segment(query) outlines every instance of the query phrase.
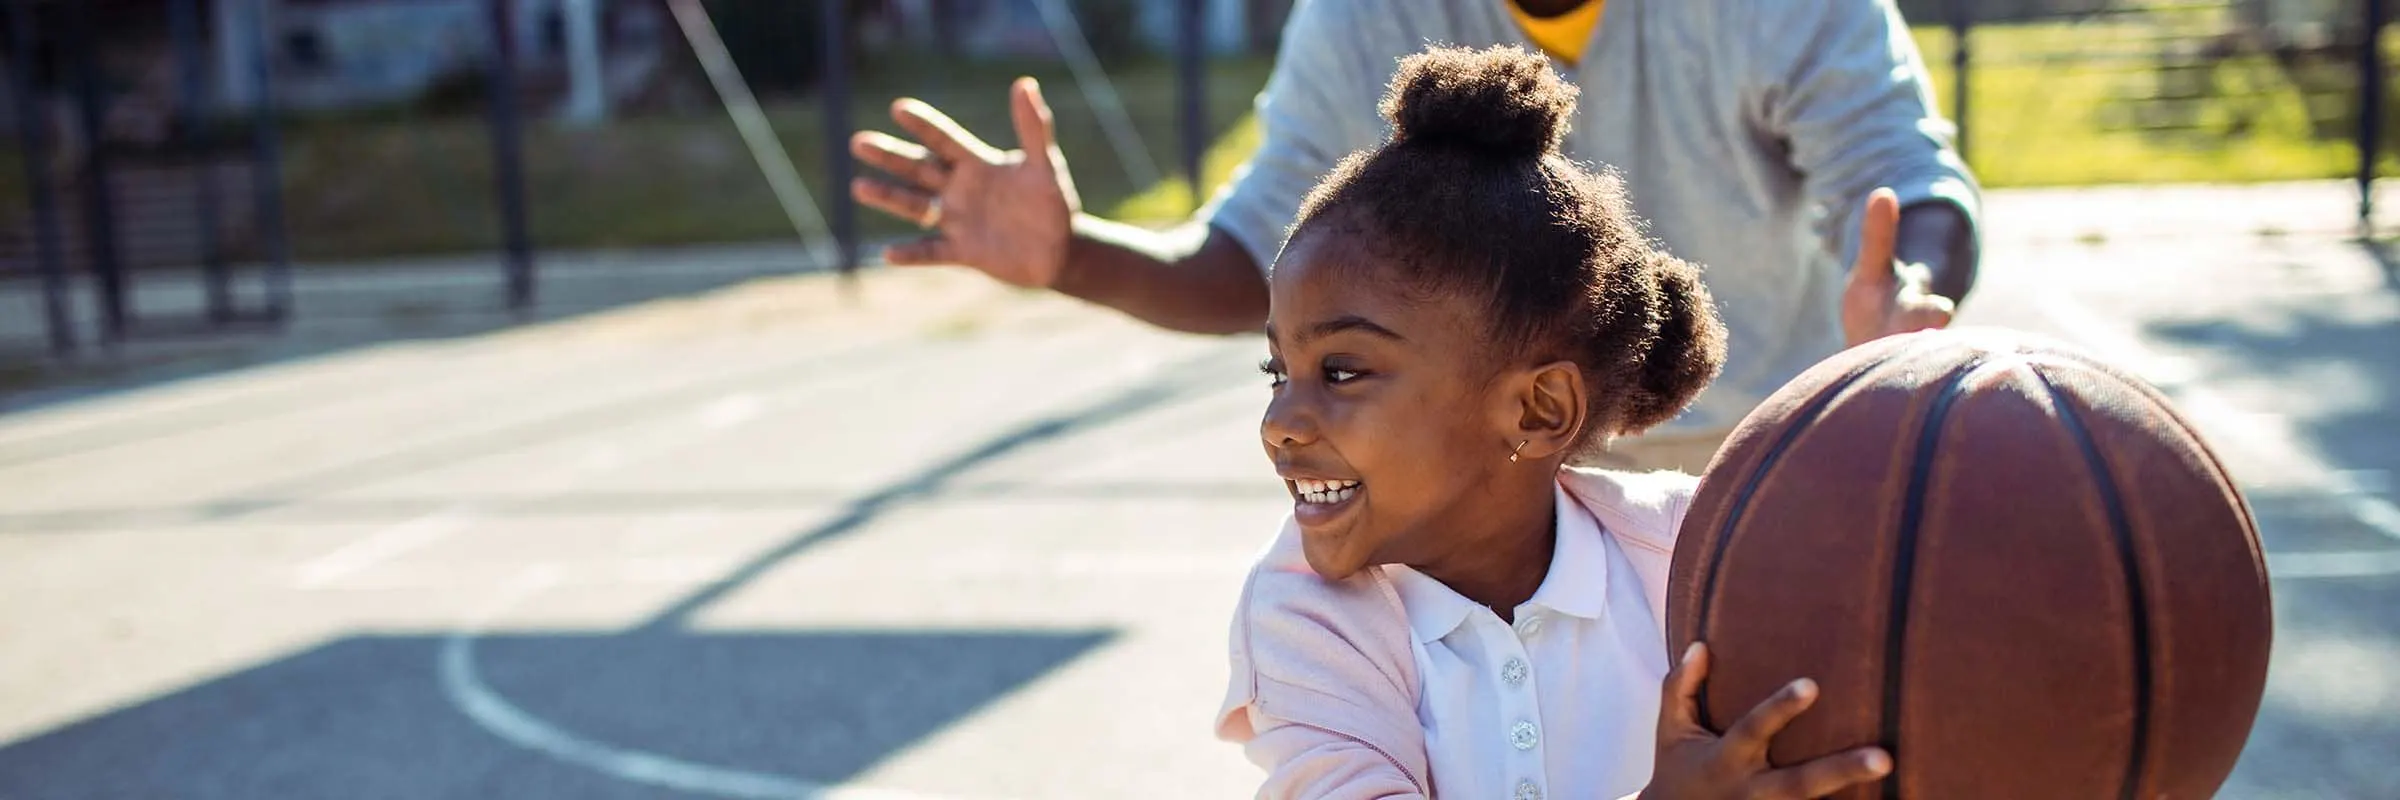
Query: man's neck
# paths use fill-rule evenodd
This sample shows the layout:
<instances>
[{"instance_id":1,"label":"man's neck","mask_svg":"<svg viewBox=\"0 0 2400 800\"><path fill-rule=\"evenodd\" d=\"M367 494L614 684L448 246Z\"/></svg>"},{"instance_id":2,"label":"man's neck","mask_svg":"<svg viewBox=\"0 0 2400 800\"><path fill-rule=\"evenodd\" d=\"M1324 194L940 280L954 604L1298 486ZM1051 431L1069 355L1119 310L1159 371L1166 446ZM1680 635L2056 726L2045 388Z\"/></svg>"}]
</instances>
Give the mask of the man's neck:
<instances>
[{"instance_id":1,"label":"man's neck","mask_svg":"<svg viewBox=\"0 0 2400 800\"><path fill-rule=\"evenodd\" d=\"M1537 18L1547 18L1560 16L1583 6L1593 0L1508 0L1528 15Z\"/></svg>"}]
</instances>

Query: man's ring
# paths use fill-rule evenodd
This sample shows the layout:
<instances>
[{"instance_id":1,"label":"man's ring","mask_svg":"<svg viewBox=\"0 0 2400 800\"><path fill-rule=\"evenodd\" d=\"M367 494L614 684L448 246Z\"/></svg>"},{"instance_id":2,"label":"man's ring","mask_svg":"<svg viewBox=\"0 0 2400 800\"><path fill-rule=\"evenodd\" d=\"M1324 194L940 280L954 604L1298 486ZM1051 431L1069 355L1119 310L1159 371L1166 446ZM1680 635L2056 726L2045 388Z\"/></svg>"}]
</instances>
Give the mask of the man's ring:
<instances>
[{"instance_id":1,"label":"man's ring","mask_svg":"<svg viewBox=\"0 0 2400 800\"><path fill-rule=\"evenodd\" d=\"M933 229L939 225L943 217L943 205L940 196L935 196L930 199L926 209L917 221L920 229Z\"/></svg>"}]
</instances>

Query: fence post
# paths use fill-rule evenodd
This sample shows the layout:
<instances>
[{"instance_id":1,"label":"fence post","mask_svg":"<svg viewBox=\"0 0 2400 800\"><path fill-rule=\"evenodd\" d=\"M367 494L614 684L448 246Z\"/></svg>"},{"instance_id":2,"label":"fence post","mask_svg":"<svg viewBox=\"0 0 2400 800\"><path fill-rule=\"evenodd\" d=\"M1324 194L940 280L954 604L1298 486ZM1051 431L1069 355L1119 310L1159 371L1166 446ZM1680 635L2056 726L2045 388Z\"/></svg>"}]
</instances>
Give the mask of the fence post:
<instances>
[{"instance_id":1,"label":"fence post","mask_svg":"<svg viewBox=\"0 0 2400 800\"><path fill-rule=\"evenodd\" d=\"M252 126L253 200L259 239L267 260L267 318L279 323L287 320L294 306L290 257L283 214L282 155L274 92L271 25L266 0L242 0L247 9L248 49L243 55L251 74L250 91Z\"/></svg>"},{"instance_id":2,"label":"fence post","mask_svg":"<svg viewBox=\"0 0 2400 800\"><path fill-rule=\"evenodd\" d=\"M848 0L820 0L824 35L823 50L825 57L821 96L826 133L824 138L828 172L826 197L832 202L832 226L838 253L837 269L844 276L854 275L859 261L859 245L856 230L856 203L849 190L854 170L848 144L853 129L849 114L851 89L850 82Z\"/></svg>"},{"instance_id":3,"label":"fence post","mask_svg":"<svg viewBox=\"0 0 2400 800\"><path fill-rule=\"evenodd\" d=\"M52 355L65 356L75 352L77 343L61 249L61 221L50 167L49 118L39 98L35 75L39 67L38 0L14 0L9 3L9 22L13 55L11 93L14 97L33 224L31 254L42 283L47 333Z\"/></svg>"},{"instance_id":4,"label":"fence post","mask_svg":"<svg viewBox=\"0 0 2400 800\"><path fill-rule=\"evenodd\" d=\"M177 72L176 103L176 134L190 162L195 199L194 212L203 277L206 319L214 323L226 323L233 317L229 272L219 234L219 190L210 153L204 106L204 62L198 14L198 0L171 0L169 11L170 30Z\"/></svg>"},{"instance_id":5,"label":"fence post","mask_svg":"<svg viewBox=\"0 0 2400 800\"><path fill-rule=\"evenodd\" d=\"M1198 210L1209 187L1204 185L1203 166L1204 153L1208 147L1205 94L1205 75L1203 67L1205 0L1178 0L1178 56L1179 90L1181 97L1180 124L1184 166L1192 208Z\"/></svg>"},{"instance_id":6,"label":"fence post","mask_svg":"<svg viewBox=\"0 0 2400 800\"><path fill-rule=\"evenodd\" d=\"M1970 48L1969 42L1972 23L1972 9L1974 0L1949 0L1946 4L1953 41L1952 61L1954 86L1953 91L1953 122L1956 127L1955 146L1962 161L1967 158L1969 142Z\"/></svg>"},{"instance_id":7,"label":"fence post","mask_svg":"<svg viewBox=\"0 0 2400 800\"><path fill-rule=\"evenodd\" d=\"M494 175L500 208L507 303L512 310L526 310L533 304L535 287L533 256L527 230L521 128L515 82L516 70L516 45L513 21L515 0L488 0L492 46L488 61L490 109Z\"/></svg>"},{"instance_id":8,"label":"fence post","mask_svg":"<svg viewBox=\"0 0 2400 800\"><path fill-rule=\"evenodd\" d=\"M123 268L117 248L116 205L109 179L109 148L106 139L106 84L100 68L89 3L68 3L64 48L73 67L77 107L85 142L82 171L87 252L100 294L103 343L112 345L124 339L129 327L129 303L125 290Z\"/></svg>"},{"instance_id":9,"label":"fence post","mask_svg":"<svg viewBox=\"0 0 2400 800\"><path fill-rule=\"evenodd\" d=\"M2374 234L2374 194L2376 171L2383 134L2382 127L2385 114L2386 80L2382 55L2382 33L2389 20L2386 0L2364 0L2365 26L2361 57L2360 124L2358 134L2359 165L2357 178L2359 197L2359 228L2362 238Z\"/></svg>"}]
</instances>

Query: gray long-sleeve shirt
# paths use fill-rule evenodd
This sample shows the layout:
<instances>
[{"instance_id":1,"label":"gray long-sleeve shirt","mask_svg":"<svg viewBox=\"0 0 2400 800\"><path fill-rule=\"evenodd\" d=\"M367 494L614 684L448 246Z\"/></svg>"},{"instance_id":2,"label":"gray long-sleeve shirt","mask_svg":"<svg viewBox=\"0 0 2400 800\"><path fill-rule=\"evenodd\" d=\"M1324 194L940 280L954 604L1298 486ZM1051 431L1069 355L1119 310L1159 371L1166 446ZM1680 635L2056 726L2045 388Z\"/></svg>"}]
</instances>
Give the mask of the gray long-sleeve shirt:
<instances>
[{"instance_id":1,"label":"gray long-sleeve shirt","mask_svg":"<svg viewBox=\"0 0 2400 800\"><path fill-rule=\"evenodd\" d=\"M1871 190L1888 185L1907 203L1939 199L1955 203L1972 221L1979 210L1978 188L1950 144L1955 129L1938 113L1921 58L1891 0L1608 0L1600 23L1577 65L1558 67L1582 92L1565 150L1570 157L1619 170L1652 236L1677 256L1699 263L1732 336L1722 378L1664 432L1727 429L1783 383L1842 346L1838 294L1858 245L1858 216ZM1300 199L1344 154L1380 145L1389 132L1375 108L1400 59L1432 43L1477 47L1514 43L1535 52L1500 0L1300 0L1287 24L1274 71L1256 103L1263 145L1200 215L1243 245L1263 268L1279 252Z\"/></svg>"}]
</instances>

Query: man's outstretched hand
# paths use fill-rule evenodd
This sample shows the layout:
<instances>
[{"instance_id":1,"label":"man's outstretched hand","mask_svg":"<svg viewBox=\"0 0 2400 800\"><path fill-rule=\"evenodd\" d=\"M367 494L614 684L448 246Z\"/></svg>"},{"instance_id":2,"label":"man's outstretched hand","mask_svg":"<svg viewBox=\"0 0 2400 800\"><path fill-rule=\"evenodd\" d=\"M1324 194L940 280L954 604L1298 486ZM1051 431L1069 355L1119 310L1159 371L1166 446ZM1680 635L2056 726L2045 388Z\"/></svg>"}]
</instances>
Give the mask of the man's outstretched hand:
<instances>
[{"instance_id":1,"label":"man's outstretched hand","mask_svg":"<svg viewBox=\"0 0 2400 800\"><path fill-rule=\"evenodd\" d=\"M892 104L893 119L915 142L874 131L859 131L851 140L852 155L890 177L860 177L852 183L851 192L861 203L928 228L928 236L886 248L885 261L896 266L955 264L971 267L1009 284L1032 287L1051 287L1065 266L1072 221L1081 210L1080 200L1054 139L1052 114L1033 78L1019 78L1010 89L1012 118L1021 149L1000 151L964 129L952 119L924 102L905 97Z\"/></svg>"}]
</instances>

